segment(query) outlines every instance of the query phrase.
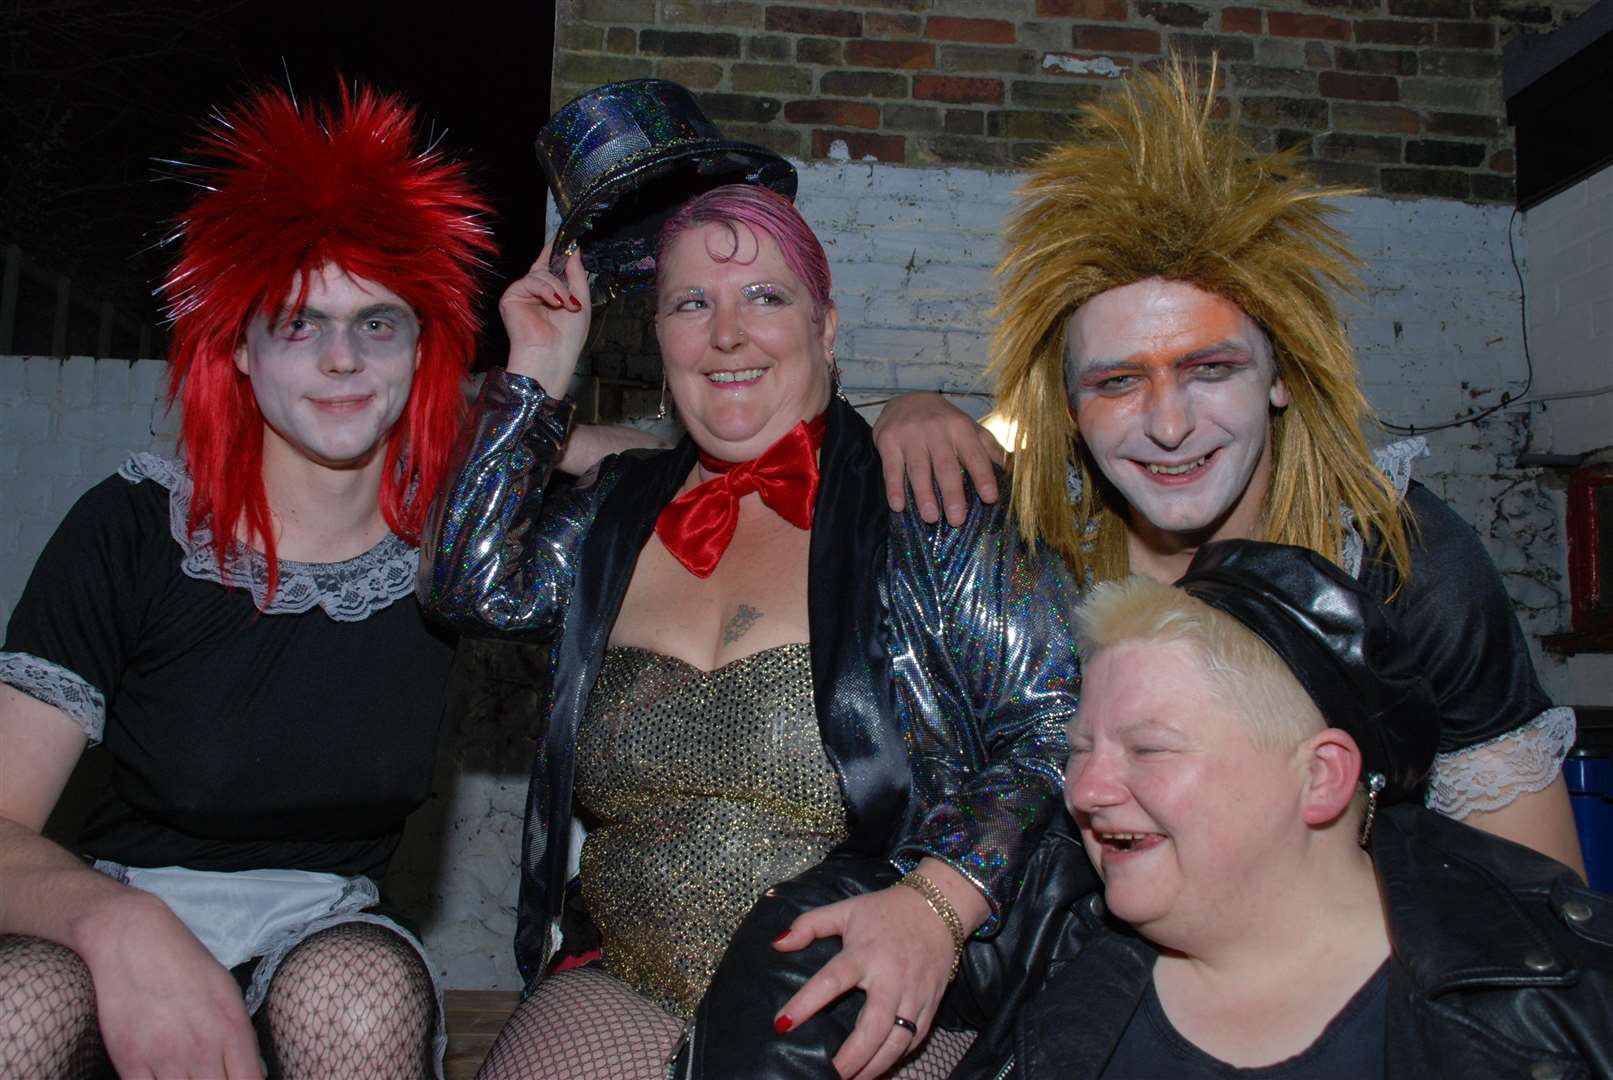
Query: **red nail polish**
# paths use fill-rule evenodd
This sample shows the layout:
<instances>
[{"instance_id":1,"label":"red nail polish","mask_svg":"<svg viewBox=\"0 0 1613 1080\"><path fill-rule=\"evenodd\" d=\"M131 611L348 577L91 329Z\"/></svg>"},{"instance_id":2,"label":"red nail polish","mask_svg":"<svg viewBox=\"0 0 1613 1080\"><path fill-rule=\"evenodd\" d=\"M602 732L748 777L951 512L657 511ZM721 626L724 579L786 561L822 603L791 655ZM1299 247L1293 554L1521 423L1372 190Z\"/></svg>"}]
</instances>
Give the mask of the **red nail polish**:
<instances>
[{"instance_id":1,"label":"red nail polish","mask_svg":"<svg viewBox=\"0 0 1613 1080\"><path fill-rule=\"evenodd\" d=\"M569 302L574 311L579 311L583 308L580 300L573 295L569 297Z\"/></svg>"},{"instance_id":2,"label":"red nail polish","mask_svg":"<svg viewBox=\"0 0 1613 1080\"><path fill-rule=\"evenodd\" d=\"M564 306L566 302L560 293L554 292L554 297L557 303Z\"/></svg>"},{"instance_id":3,"label":"red nail polish","mask_svg":"<svg viewBox=\"0 0 1613 1080\"><path fill-rule=\"evenodd\" d=\"M774 1028L776 1033L781 1035L789 1031L793 1026L793 1020L787 1015L781 1015L774 1020Z\"/></svg>"},{"instance_id":4,"label":"red nail polish","mask_svg":"<svg viewBox=\"0 0 1613 1080\"><path fill-rule=\"evenodd\" d=\"M791 931L787 930L778 935L772 940L772 944L777 944L789 936L790 932Z\"/></svg>"}]
</instances>

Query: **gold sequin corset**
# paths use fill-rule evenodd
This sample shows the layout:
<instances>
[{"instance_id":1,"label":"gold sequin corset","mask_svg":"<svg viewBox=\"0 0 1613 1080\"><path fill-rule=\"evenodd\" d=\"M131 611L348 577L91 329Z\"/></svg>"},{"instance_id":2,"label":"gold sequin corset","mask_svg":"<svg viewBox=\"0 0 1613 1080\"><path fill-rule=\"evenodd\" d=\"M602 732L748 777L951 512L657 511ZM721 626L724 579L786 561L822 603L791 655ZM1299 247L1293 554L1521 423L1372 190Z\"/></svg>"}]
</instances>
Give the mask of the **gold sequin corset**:
<instances>
[{"instance_id":1,"label":"gold sequin corset","mask_svg":"<svg viewBox=\"0 0 1613 1080\"><path fill-rule=\"evenodd\" d=\"M839 783L825 752L814 710L808 645L794 644L767 649L707 673L678 659L627 646L608 649L579 729L575 793L593 823L580 855L583 898L601 933L605 968L635 989L682 1018L691 1016L739 922L764 889L815 864L847 835Z\"/></svg>"}]
</instances>

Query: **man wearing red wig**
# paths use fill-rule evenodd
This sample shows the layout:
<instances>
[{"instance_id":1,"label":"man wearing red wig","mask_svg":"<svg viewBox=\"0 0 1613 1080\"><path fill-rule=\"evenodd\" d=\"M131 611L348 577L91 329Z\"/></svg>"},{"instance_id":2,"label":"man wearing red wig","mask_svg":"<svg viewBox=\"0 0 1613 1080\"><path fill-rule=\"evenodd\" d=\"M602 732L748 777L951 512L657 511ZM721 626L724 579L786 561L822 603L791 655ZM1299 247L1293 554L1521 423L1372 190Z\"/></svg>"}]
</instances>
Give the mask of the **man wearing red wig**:
<instances>
[{"instance_id":1,"label":"man wearing red wig","mask_svg":"<svg viewBox=\"0 0 1613 1080\"><path fill-rule=\"evenodd\" d=\"M458 165L419 147L413 111L391 96L355 89L324 110L266 91L219 118L196 147L199 196L174 229L178 263L162 286L173 320L170 396L182 410L182 461L139 453L77 503L40 557L0 651L0 1074L8 1078L82 1076L112 1064L122 1076L418 1077L441 1069L440 1002L418 942L379 909L376 888L409 812L428 795L452 646L424 624L413 600L417 532L464 408L461 384L474 350L476 270L492 242L478 218L486 209ZM72 854L39 834L84 748L98 741L112 760L112 778Z\"/></svg>"}]
</instances>

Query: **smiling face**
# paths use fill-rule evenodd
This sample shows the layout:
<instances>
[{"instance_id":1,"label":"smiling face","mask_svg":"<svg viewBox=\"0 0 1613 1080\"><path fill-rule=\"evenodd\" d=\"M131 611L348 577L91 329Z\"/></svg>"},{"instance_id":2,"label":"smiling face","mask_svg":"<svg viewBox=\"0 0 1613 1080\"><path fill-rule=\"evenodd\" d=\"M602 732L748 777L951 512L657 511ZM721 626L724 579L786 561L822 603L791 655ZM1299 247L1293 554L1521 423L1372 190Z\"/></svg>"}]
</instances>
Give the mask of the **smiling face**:
<instances>
[{"instance_id":1,"label":"smiling face","mask_svg":"<svg viewBox=\"0 0 1613 1080\"><path fill-rule=\"evenodd\" d=\"M1129 642L1098 651L1084 673L1083 700L1071 733L1072 752L1066 778L1066 803L1078 824L1087 853L1105 884L1107 907L1155 943L1190 953L1229 928L1228 913L1259 911L1264 890L1277 888L1306 843L1302 806L1306 770L1300 750L1256 748L1246 720L1224 706L1194 647L1183 643Z\"/></svg>"},{"instance_id":2,"label":"smiling face","mask_svg":"<svg viewBox=\"0 0 1613 1080\"><path fill-rule=\"evenodd\" d=\"M832 306L815 322L811 294L785 263L774 239L742 224L713 223L694 227L679 235L659 257L656 326L668 386L684 426L701 449L722 460L743 461L756 457L799 422L817 416L827 406L831 388L830 367L837 317Z\"/></svg>"},{"instance_id":3,"label":"smiling face","mask_svg":"<svg viewBox=\"0 0 1613 1080\"><path fill-rule=\"evenodd\" d=\"M249 377L264 422L266 459L290 453L327 469L359 468L376 459L384 441L406 406L418 361L419 323L410 305L379 283L352 276L328 264L310 278L303 308L292 310L298 292L294 286L279 313L255 315L235 356L236 367Z\"/></svg>"},{"instance_id":4,"label":"smiling face","mask_svg":"<svg viewBox=\"0 0 1613 1080\"><path fill-rule=\"evenodd\" d=\"M1075 312L1069 323L1066 378L1080 436L1102 473L1129 502L1129 528L1159 552L1181 551L1214 539L1257 538L1271 469L1270 412L1289 403L1264 334L1234 303L1185 283L1148 279L1098 294Z\"/></svg>"}]
</instances>

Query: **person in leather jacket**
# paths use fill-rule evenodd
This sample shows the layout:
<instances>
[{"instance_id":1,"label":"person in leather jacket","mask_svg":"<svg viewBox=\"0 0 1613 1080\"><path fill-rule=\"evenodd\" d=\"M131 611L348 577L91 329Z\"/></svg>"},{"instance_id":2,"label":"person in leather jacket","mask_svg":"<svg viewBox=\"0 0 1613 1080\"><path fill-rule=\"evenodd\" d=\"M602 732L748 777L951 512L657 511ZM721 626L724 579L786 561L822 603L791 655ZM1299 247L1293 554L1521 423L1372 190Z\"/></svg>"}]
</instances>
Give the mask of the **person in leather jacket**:
<instances>
[{"instance_id":1,"label":"person in leather jacket","mask_svg":"<svg viewBox=\"0 0 1613 1080\"><path fill-rule=\"evenodd\" d=\"M686 1020L687 1067L698 1076L879 1076L923 1044L968 935L991 932L1012 904L1025 859L1058 806L1065 726L1077 708L1078 670L1066 619L1075 585L1060 561L1014 538L1004 509L983 505L960 530L938 529L886 508L869 426L831 390L836 317L823 250L787 199L756 186L726 185L692 199L669 221L657 260L656 329L671 394L690 437L669 451L615 455L567 491L544 490L568 434L574 406L561 398L586 339L590 308L580 255L555 277L546 251L500 305L512 343L509 371L490 371L424 545L419 592L425 607L466 633L550 641L555 675L529 787L517 944L529 994L484 1065L484 1076L659 1076ZM557 932L577 857L570 823L578 807L592 827L581 849L580 895L603 940L601 965L551 973L552 961L574 962ZM732 516L721 542L721 512L696 525L701 499Z\"/></svg>"},{"instance_id":2,"label":"person in leather jacket","mask_svg":"<svg viewBox=\"0 0 1613 1080\"><path fill-rule=\"evenodd\" d=\"M1072 728L1066 799L1077 828L1051 830L1034 858L1047 895L1026 895L1000 940L1005 951L991 976L961 987L983 1018L998 1017L954 1075L966 1078L1228 1077L1236 1067L1261 1077L1613 1077L1613 898L1591 891L1561 863L1416 805L1437 737L1429 690L1373 599L1332 564L1306 549L1247 540L1206 544L1175 588L1139 576L1098 586L1076 615L1086 673L1082 711Z\"/></svg>"}]
</instances>

